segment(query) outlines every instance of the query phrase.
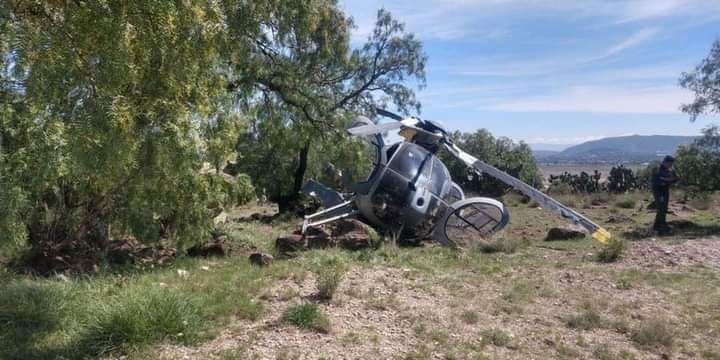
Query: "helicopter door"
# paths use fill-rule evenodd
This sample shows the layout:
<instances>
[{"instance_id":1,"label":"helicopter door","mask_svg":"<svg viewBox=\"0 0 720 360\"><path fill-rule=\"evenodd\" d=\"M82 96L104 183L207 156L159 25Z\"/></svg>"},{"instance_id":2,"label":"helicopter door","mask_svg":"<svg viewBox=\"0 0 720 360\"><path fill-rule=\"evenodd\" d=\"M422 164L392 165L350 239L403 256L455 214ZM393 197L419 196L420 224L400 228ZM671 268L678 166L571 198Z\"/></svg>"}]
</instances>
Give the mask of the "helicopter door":
<instances>
[{"instance_id":1,"label":"helicopter door","mask_svg":"<svg viewBox=\"0 0 720 360\"><path fill-rule=\"evenodd\" d=\"M460 247L468 247L487 238L504 227L509 220L509 213L502 203L494 199L478 197L476 198L470 198L453 203L444 216L436 228L434 238L444 245Z\"/></svg>"}]
</instances>

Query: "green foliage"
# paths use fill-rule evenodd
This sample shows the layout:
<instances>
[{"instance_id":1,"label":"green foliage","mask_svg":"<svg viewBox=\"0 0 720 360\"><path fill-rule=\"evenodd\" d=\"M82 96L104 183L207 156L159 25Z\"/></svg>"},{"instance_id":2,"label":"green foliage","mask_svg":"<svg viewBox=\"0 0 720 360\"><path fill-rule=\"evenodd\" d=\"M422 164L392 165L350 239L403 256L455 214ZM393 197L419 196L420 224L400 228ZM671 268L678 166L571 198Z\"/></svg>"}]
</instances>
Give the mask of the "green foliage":
<instances>
[{"instance_id":1,"label":"green foliage","mask_svg":"<svg viewBox=\"0 0 720 360\"><path fill-rule=\"evenodd\" d=\"M680 85L694 93L695 97L692 103L681 106L682 111L688 113L693 121L700 115L705 114L712 114L720 112L720 102L719 95L717 90L720 86L720 40L716 40L713 45L707 58L703 59L691 72L682 74L680 80Z\"/></svg>"},{"instance_id":2,"label":"green foliage","mask_svg":"<svg viewBox=\"0 0 720 360\"><path fill-rule=\"evenodd\" d=\"M542 186L542 180L531 150L528 145L522 142L516 144L511 139L503 137L495 138L485 128L472 133L466 133L454 132L452 137L457 145L466 152L518 178L535 187ZM441 157L447 166L454 181L460 185L466 191L497 196L504 194L510 189L507 185L491 177L484 177L470 170L464 164L448 154L441 153Z\"/></svg>"},{"instance_id":3,"label":"green foliage","mask_svg":"<svg viewBox=\"0 0 720 360\"><path fill-rule=\"evenodd\" d=\"M611 169L607 182L608 191L616 193L624 193L632 190L637 188L637 179L632 170L632 169L624 167L622 164Z\"/></svg>"},{"instance_id":4,"label":"green foliage","mask_svg":"<svg viewBox=\"0 0 720 360\"><path fill-rule=\"evenodd\" d=\"M218 168L232 152L237 132L245 121L233 111L231 100L225 88L226 76L219 68L225 61L225 50L229 45L222 15L231 9L201 1L177 2L131 2L107 4L96 2L41 2L9 1L0 6L7 19L0 35L3 60L1 88L3 103L0 149L0 198L13 200L3 205L10 207L0 222L3 241L29 238L32 244L61 242L103 247L113 232L128 233L146 242L164 238L180 241L194 241L206 237L211 227L212 211L206 206L216 200L222 188L200 172L206 161Z\"/></svg>"},{"instance_id":5,"label":"green foliage","mask_svg":"<svg viewBox=\"0 0 720 360\"><path fill-rule=\"evenodd\" d=\"M127 352L151 343L192 343L204 339L208 330L223 324L229 319L257 319L263 310L262 304L254 300L268 278L267 274L253 266L244 258L226 260L222 265L213 264L210 272L201 269L209 264L204 261L181 261L174 267L159 269L149 272L135 272L122 275L102 273L92 277L78 278L37 278L11 277L0 280L0 359L38 359L89 358L108 351ZM184 270L187 275L181 276L177 271Z\"/></svg>"},{"instance_id":6,"label":"green foliage","mask_svg":"<svg viewBox=\"0 0 720 360\"><path fill-rule=\"evenodd\" d=\"M336 181L328 178L323 170L330 162L337 168L359 176L367 174L370 161L360 141L348 139L336 130L348 126L355 114L374 115L376 106L383 107L392 104L405 114L412 109L419 111L420 106L411 89L404 84L406 80L415 79L422 87L425 77L424 68L427 60L420 43L413 35L405 32L404 26L383 10L379 11L375 28L365 45L358 49L350 51L349 38L350 20L344 16L332 1L319 1L314 8L302 10L313 15L308 20L292 30L268 24L275 36L259 36L257 51L252 52L247 61L253 71L250 77L237 79L232 84L233 90L241 93L253 85L247 82L253 80L255 96L246 98L241 102L244 112L254 115L252 124L240 137L238 145L239 158L232 171L250 174L258 188L273 201L278 202L281 211L287 211L298 199L298 195L305 178Z\"/></svg>"},{"instance_id":7,"label":"green foliage","mask_svg":"<svg viewBox=\"0 0 720 360\"><path fill-rule=\"evenodd\" d=\"M692 144L679 148L676 154L675 168L680 177L680 185L686 187L692 192L704 192L720 190L720 127L716 126L709 126L702 131L703 135Z\"/></svg>"},{"instance_id":8,"label":"green foliage","mask_svg":"<svg viewBox=\"0 0 720 360\"><path fill-rule=\"evenodd\" d=\"M403 112L420 108L412 90L403 84L410 78L423 86L426 57L419 41L385 11L379 11L376 27L365 46L351 51L348 34L353 24L333 0L290 2L284 0L211 2L199 0L176 2L150 1L110 3L98 2L50 2L13 0L0 3L0 162L0 243L30 242L36 255L63 248L69 256L105 247L111 237L130 235L147 242L163 239L181 244L206 238L213 227L211 219L225 207L246 203L254 198L251 181L276 200L294 199L306 175L321 178L327 161L361 175L369 163L360 142L343 138L336 129L348 124L354 113L373 114L375 106L392 103ZM237 177L231 178L223 173L231 159L238 162L229 169Z\"/></svg>"},{"instance_id":9,"label":"green foliage","mask_svg":"<svg viewBox=\"0 0 720 360\"><path fill-rule=\"evenodd\" d=\"M318 304L307 302L301 304L293 305L287 308L283 313L281 317L282 321L295 325L302 328L311 329L320 332L326 333L330 331L330 321L322 312Z\"/></svg>"},{"instance_id":10,"label":"green foliage","mask_svg":"<svg viewBox=\"0 0 720 360\"><path fill-rule=\"evenodd\" d=\"M320 268L316 273L316 285L318 289L318 296L324 300L331 300L344 277L345 273L345 267L339 264L329 264Z\"/></svg>"},{"instance_id":11,"label":"green foliage","mask_svg":"<svg viewBox=\"0 0 720 360\"><path fill-rule=\"evenodd\" d=\"M125 347L138 346L165 340L171 340L183 342L190 341L197 337L201 322L200 310L197 305L191 302L185 297L177 292L160 289L155 289L142 295L107 303L90 321L87 327L82 346L90 354L106 354Z\"/></svg>"}]
</instances>

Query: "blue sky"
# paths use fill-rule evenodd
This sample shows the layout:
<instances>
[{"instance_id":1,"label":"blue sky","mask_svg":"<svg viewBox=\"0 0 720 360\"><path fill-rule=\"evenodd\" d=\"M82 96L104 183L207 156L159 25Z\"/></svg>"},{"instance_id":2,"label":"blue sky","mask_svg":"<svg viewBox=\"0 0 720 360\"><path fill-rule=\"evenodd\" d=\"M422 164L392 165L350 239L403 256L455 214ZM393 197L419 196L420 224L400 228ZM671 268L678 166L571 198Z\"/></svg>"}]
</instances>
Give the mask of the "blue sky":
<instances>
[{"instance_id":1,"label":"blue sky","mask_svg":"<svg viewBox=\"0 0 720 360\"><path fill-rule=\"evenodd\" d=\"M413 32L423 41L429 60L427 68L427 87L417 93L423 104L422 117L442 121L448 128L466 131L487 127L495 136L506 136L531 143L572 144L608 136L661 134L696 135L700 129L720 119L716 117L701 118L692 124L677 108L691 99L691 94L677 85L680 74L691 69L707 55L714 39L720 36L720 0L643 0L631 1L609 0L448 0L342 0L339 5L356 21L353 43L360 44L372 29L377 9L383 7L406 24L406 30Z\"/></svg>"}]
</instances>

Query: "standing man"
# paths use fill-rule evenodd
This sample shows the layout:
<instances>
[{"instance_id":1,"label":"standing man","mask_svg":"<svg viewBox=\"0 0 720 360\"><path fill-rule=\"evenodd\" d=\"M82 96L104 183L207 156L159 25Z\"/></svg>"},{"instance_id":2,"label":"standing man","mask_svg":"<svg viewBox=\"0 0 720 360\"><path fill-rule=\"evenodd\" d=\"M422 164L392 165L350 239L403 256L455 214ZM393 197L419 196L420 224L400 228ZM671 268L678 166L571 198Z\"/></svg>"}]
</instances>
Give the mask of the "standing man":
<instances>
[{"instance_id":1,"label":"standing man","mask_svg":"<svg viewBox=\"0 0 720 360\"><path fill-rule=\"evenodd\" d=\"M670 229L666 221L666 216L668 209L670 190L671 185L678 181L678 177L673 169L674 159L672 156L666 156L660 165L657 173L653 178L652 187L656 208L656 216L653 228L659 233L668 233Z\"/></svg>"}]
</instances>

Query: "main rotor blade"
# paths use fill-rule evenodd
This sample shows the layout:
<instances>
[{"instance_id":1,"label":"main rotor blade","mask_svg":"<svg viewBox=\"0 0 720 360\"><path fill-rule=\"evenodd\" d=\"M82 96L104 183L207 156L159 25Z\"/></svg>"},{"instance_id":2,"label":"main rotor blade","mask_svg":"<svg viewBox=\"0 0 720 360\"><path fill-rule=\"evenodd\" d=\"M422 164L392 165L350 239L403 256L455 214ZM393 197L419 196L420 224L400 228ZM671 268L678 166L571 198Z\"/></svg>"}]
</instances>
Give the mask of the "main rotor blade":
<instances>
[{"instance_id":1,"label":"main rotor blade","mask_svg":"<svg viewBox=\"0 0 720 360\"><path fill-rule=\"evenodd\" d=\"M524 194L545 208L553 210L564 218L573 222L581 226L591 234L593 238L604 244L608 244L612 235L606 230L579 213L568 207L520 180L466 153L453 144L446 144L447 149L468 166L472 168L479 173L484 173L493 177L503 182Z\"/></svg>"},{"instance_id":2,"label":"main rotor blade","mask_svg":"<svg viewBox=\"0 0 720 360\"><path fill-rule=\"evenodd\" d=\"M365 125L358 126L356 127L348 128L347 131L350 135L357 136L365 136L378 134L397 129L402 127L404 124L400 122L392 122L390 123L379 124Z\"/></svg>"},{"instance_id":3,"label":"main rotor blade","mask_svg":"<svg viewBox=\"0 0 720 360\"><path fill-rule=\"evenodd\" d=\"M399 121L403 120L403 117L386 110L378 108L376 108L376 110L377 114L383 116Z\"/></svg>"}]
</instances>

